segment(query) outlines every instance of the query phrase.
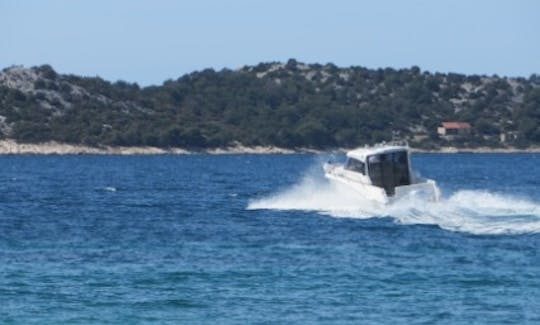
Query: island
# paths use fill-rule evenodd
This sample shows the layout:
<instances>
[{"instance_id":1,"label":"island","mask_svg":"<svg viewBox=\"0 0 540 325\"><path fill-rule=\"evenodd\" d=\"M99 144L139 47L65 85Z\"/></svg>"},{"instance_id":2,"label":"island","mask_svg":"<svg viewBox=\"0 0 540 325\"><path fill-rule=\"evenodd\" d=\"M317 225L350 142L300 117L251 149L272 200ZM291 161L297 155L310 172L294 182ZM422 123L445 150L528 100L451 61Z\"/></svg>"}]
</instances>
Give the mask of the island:
<instances>
[{"instance_id":1,"label":"island","mask_svg":"<svg viewBox=\"0 0 540 325\"><path fill-rule=\"evenodd\" d=\"M407 141L414 149L429 151L538 151L540 143L540 76L516 77L473 75L422 71L419 67L370 69L360 66L338 67L333 64L307 64L291 59L286 62L271 62L231 69L196 71L156 85L141 87L137 84L121 81L110 82L101 78L58 73L49 65L33 67L11 66L0 71L0 153L107 153L280 152L334 150L398 139Z\"/></svg>"}]
</instances>

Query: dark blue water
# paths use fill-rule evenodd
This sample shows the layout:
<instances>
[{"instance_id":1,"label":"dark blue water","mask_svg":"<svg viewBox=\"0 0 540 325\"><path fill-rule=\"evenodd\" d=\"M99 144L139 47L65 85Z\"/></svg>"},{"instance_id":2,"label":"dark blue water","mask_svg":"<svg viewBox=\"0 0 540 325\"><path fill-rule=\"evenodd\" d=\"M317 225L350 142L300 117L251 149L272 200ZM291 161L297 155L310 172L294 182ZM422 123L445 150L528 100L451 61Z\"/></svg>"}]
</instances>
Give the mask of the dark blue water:
<instances>
[{"instance_id":1,"label":"dark blue water","mask_svg":"<svg viewBox=\"0 0 540 325\"><path fill-rule=\"evenodd\" d=\"M391 323L540 323L540 154L417 154L412 158L416 170L439 181L444 197L441 203L404 202L377 210L343 206L321 179L319 165L326 157L307 155L71 156L2 156L0 163L0 323L106 323L160 322L169 323Z\"/></svg>"}]
</instances>

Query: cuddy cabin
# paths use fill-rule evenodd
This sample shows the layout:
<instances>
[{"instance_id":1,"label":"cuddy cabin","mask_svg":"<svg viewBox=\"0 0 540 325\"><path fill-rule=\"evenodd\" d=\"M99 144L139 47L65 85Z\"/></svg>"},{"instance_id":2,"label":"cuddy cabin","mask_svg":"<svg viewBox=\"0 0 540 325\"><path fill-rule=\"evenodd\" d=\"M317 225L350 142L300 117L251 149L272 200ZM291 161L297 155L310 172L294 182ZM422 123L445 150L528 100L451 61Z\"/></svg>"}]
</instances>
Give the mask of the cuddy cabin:
<instances>
[{"instance_id":1,"label":"cuddy cabin","mask_svg":"<svg viewBox=\"0 0 540 325\"><path fill-rule=\"evenodd\" d=\"M416 195L420 194L435 202L439 199L439 191L436 185L435 181L418 177L413 174L411 167L409 150L408 146L397 146L379 145L381 146L360 148L347 152L347 159L345 164L324 164L325 176L329 179L347 185L368 199L383 203L387 203L391 200L412 194Z\"/></svg>"}]
</instances>

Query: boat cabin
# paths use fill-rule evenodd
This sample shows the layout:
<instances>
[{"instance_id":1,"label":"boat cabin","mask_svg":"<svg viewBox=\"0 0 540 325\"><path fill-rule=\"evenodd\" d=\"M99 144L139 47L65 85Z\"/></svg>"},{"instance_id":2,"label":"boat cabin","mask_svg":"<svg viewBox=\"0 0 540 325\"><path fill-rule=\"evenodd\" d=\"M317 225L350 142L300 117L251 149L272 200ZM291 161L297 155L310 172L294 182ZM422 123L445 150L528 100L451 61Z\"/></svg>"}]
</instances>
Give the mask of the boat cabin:
<instances>
[{"instance_id":1,"label":"boat cabin","mask_svg":"<svg viewBox=\"0 0 540 325\"><path fill-rule=\"evenodd\" d=\"M395 188L399 186L411 185L411 177L408 148L406 147L396 146L394 147L368 148L361 148L347 153L347 161L344 167L347 170L363 174L368 177L372 185L383 188L388 196L393 196L395 193Z\"/></svg>"}]
</instances>

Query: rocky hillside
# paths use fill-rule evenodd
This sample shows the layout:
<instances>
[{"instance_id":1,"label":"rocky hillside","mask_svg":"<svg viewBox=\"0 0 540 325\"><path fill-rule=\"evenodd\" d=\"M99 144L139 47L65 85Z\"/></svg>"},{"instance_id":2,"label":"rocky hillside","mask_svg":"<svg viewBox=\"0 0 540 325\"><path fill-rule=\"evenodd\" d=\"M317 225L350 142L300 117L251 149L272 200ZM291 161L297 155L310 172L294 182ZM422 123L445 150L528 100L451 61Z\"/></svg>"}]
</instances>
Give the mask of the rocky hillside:
<instances>
[{"instance_id":1,"label":"rocky hillside","mask_svg":"<svg viewBox=\"0 0 540 325\"><path fill-rule=\"evenodd\" d=\"M527 78L431 73L415 68L397 70L388 68L374 70L361 67L339 68L331 64L303 64L291 59L286 63L264 63L235 70L205 70L182 76L176 80L167 80L160 86L141 87L121 81L113 83L100 78L58 74L48 65L32 68L10 67L0 71L0 136L22 142L40 142L52 140L66 143L92 145L148 145L160 147L218 147L236 143L247 145L272 145L289 148L302 147L323 148L352 146L396 138L408 139L415 146L434 147L448 144L471 147L481 145L500 146L513 145L523 147L540 144L540 77L533 75ZM435 129L443 121L465 121L473 126L472 134L450 140L439 138ZM508 135L504 143L500 142L500 134Z\"/></svg>"}]
</instances>

